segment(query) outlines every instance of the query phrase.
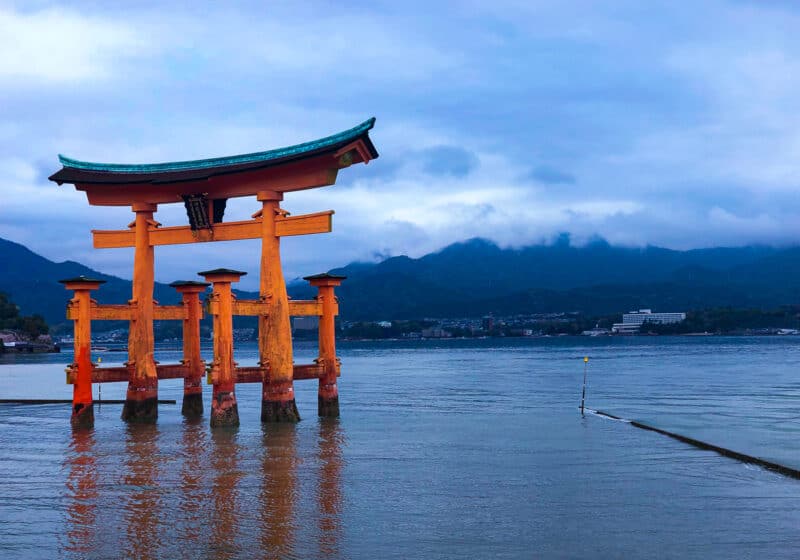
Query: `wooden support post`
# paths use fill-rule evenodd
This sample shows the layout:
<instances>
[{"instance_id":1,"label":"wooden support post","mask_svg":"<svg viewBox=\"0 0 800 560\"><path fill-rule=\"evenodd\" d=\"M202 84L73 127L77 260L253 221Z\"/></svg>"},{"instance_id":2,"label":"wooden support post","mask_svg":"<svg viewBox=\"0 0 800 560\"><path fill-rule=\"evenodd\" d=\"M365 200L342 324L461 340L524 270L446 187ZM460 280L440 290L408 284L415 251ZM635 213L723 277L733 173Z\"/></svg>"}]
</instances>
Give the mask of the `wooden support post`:
<instances>
[{"instance_id":1,"label":"wooden support post","mask_svg":"<svg viewBox=\"0 0 800 560\"><path fill-rule=\"evenodd\" d=\"M129 330L129 352L128 365L132 371L122 412L122 419L131 422L154 423L158 415L158 383L154 353L153 314L154 264L154 251L149 239L149 228L153 221L153 214L157 205L148 203L133 203L132 208L136 215L134 228L135 246L131 304L134 310Z\"/></svg>"},{"instance_id":2,"label":"wooden support post","mask_svg":"<svg viewBox=\"0 0 800 560\"><path fill-rule=\"evenodd\" d=\"M293 356L288 296L282 270L280 256L280 239L276 231L276 221L286 214L280 208L279 203L283 195L276 192L262 191L257 194L258 200L262 202L262 250L260 268L260 295L263 301L267 302L268 313L259 317L259 346L260 366L269 368L269 375L263 379L261 418L262 422L295 422L300 420L296 405L293 384Z\"/></svg>"},{"instance_id":3,"label":"wooden support post","mask_svg":"<svg viewBox=\"0 0 800 560\"><path fill-rule=\"evenodd\" d=\"M209 284L205 282L187 281L178 281L171 284L182 296L182 301L184 309L183 330L183 357L182 364L189 368L189 375L184 378L184 390L182 408L182 415L188 418L197 418L203 415L202 380L205 364L201 357L200 338L200 321L202 317L202 309L200 299L200 294L206 291Z\"/></svg>"},{"instance_id":4,"label":"wooden support post","mask_svg":"<svg viewBox=\"0 0 800 560\"><path fill-rule=\"evenodd\" d=\"M233 296L230 283L239 281L240 277L247 273L228 269L216 269L198 273L213 284L213 290L212 299L216 304L217 313L213 316L214 342L214 357L211 369L211 376L213 384L211 419L211 427L230 426L239 426L238 408L235 393L235 365L233 357Z\"/></svg>"},{"instance_id":5,"label":"wooden support post","mask_svg":"<svg viewBox=\"0 0 800 560\"><path fill-rule=\"evenodd\" d=\"M319 378L318 401L318 416L336 418L340 416L337 381L339 367L336 355L335 338L335 316L337 312L337 305L334 293L334 288L340 285L346 277L326 273L305 277L310 284L318 288L317 300L321 302L322 312L319 321L319 356L317 361L323 368L323 375Z\"/></svg>"},{"instance_id":6,"label":"wooden support post","mask_svg":"<svg viewBox=\"0 0 800 560\"><path fill-rule=\"evenodd\" d=\"M70 367L74 375L71 423L74 428L91 428L94 424L92 389L91 334L91 291L98 289L106 281L80 277L62 280L58 281L65 285L65 289L74 291L74 296L68 305L78 312L74 315L74 362Z\"/></svg>"}]
</instances>

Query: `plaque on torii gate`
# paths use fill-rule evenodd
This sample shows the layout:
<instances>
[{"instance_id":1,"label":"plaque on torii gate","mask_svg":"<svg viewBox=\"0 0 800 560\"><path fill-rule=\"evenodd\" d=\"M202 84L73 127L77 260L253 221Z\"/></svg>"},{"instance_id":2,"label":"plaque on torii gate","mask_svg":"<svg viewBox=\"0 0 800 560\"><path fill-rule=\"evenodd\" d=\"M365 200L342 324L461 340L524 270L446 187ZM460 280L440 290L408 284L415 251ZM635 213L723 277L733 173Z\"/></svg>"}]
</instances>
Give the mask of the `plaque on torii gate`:
<instances>
[{"instance_id":1,"label":"plaque on torii gate","mask_svg":"<svg viewBox=\"0 0 800 560\"><path fill-rule=\"evenodd\" d=\"M279 206L285 193L335 184L340 169L377 158L378 154L368 135L376 120L372 118L349 130L321 139L289 147L248 154L202 160L136 165L92 163L59 156L63 168L49 178L59 184L73 184L77 190L85 192L90 206L130 206L136 217L126 230L92 230L95 248L133 247L135 251L130 311L108 312L109 316L130 318L127 368L131 371L122 418L128 421L154 422L157 416L157 367L154 358L153 319L158 310L153 301L154 277L154 246L248 239L262 239L259 300L255 307L259 322L259 367L263 378L262 421L295 421L299 419L294 396L290 309L280 258L280 237L331 232L333 210L292 217ZM225 205L229 198L255 196L261 204L250 220L224 222ZM163 227L153 218L159 204L183 203L186 209L190 225Z\"/></svg>"}]
</instances>

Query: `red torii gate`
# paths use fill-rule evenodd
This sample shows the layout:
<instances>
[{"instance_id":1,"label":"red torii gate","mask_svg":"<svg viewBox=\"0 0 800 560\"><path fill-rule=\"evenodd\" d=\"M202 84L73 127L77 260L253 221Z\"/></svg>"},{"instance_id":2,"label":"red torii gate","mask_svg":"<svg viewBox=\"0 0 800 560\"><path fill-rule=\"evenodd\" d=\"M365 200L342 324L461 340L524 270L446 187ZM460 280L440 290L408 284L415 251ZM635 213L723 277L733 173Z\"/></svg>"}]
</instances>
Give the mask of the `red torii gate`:
<instances>
[{"instance_id":1,"label":"red torii gate","mask_svg":"<svg viewBox=\"0 0 800 560\"><path fill-rule=\"evenodd\" d=\"M213 386L211 425L239 425L234 388L236 382L261 382L263 387L261 420L267 422L299 420L293 389L293 379L319 378L319 415L339 416L337 377L340 368L335 354L334 317L338 312L333 289L345 278L326 274L306 277L320 292L313 301L289 301L280 262L280 237L331 232L333 211L291 217L280 206L284 193L334 184L340 169L379 157L367 133L374 127L374 118L346 131L311 142L264 152L195 161L134 165L85 162L59 156L63 168L50 177L53 182L73 184L77 190L86 192L90 206L130 206L136 217L126 230L92 231L95 248L135 247L131 301L126 305L99 305L90 298L103 281L80 277L61 281L74 293L66 315L75 322L75 361L68 369L68 380L74 384L72 425L93 425L91 382L129 381L122 419L131 422L156 422L158 379L179 378L185 379L183 413L190 416L203 413L200 381L205 365L200 357L199 322L203 315L198 296L207 289L208 283L185 281L171 284L184 296L181 306L154 305L154 246L245 239L262 239L259 300L236 301L230 287L245 272L217 269L199 273L214 286L208 308L214 319L214 359L208 375ZM128 362L122 368L98 368L90 360L90 320L130 320ZM293 365L290 315L319 315L320 354L314 365ZM171 319L184 321L184 359L179 365L157 365L154 359L153 320ZM259 366L239 369L233 362L232 315L258 316ZM223 222L227 198L255 195L261 206L249 221ZM164 227L153 218L159 204L183 202L191 225Z\"/></svg>"}]
</instances>

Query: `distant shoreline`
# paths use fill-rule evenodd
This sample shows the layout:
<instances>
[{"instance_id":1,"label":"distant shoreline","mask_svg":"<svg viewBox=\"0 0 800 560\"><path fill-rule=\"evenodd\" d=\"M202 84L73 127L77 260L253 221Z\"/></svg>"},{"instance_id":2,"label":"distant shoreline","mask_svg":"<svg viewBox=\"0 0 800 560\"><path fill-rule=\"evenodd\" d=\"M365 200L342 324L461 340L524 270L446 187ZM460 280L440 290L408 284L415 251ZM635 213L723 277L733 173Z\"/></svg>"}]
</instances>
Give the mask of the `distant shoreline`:
<instances>
[{"instance_id":1,"label":"distant shoreline","mask_svg":"<svg viewBox=\"0 0 800 560\"><path fill-rule=\"evenodd\" d=\"M482 340L522 339L533 340L567 338L604 339L618 338L622 339L633 338L676 337L739 337L743 338L758 337L792 338L799 335L789 334L765 333L684 333L668 334L646 333L617 335L588 335L567 333L550 335L516 336L486 336L464 337L394 337L388 338L378 337L374 338L356 337L337 337L337 340L349 342L376 341L396 342L401 341L449 341Z\"/></svg>"}]
</instances>

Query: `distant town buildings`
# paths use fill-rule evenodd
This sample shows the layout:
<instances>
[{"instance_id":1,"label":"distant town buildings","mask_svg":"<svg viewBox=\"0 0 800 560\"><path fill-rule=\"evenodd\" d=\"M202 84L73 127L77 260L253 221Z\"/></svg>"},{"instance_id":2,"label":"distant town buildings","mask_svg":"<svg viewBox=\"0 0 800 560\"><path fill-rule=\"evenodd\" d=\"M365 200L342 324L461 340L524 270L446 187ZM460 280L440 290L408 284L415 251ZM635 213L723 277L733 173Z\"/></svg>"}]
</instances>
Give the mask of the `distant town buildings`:
<instances>
[{"instance_id":1,"label":"distant town buildings","mask_svg":"<svg viewBox=\"0 0 800 560\"><path fill-rule=\"evenodd\" d=\"M612 327L612 333L617 334L637 334L644 323L667 324L672 324L681 322L686 319L686 313L680 312L653 313L651 309L642 309L623 314L623 319L622 323L614 323Z\"/></svg>"},{"instance_id":2,"label":"distant town buildings","mask_svg":"<svg viewBox=\"0 0 800 560\"><path fill-rule=\"evenodd\" d=\"M609 329L600 327L596 326L592 329L582 331L581 335L588 336L605 336L610 334Z\"/></svg>"},{"instance_id":3,"label":"distant town buildings","mask_svg":"<svg viewBox=\"0 0 800 560\"><path fill-rule=\"evenodd\" d=\"M616 334L637 334L641 326L648 322L662 324L678 323L686 319L686 313L655 313L648 308L624 314L623 322L611 324L611 317L601 318L592 329L586 317L575 311L501 316L488 315L478 318L435 318L431 317L415 320L369 321L341 321L338 326L342 337L352 339L446 339L472 337L539 337L572 335L605 336Z\"/></svg>"},{"instance_id":4,"label":"distant town buildings","mask_svg":"<svg viewBox=\"0 0 800 560\"><path fill-rule=\"evenodd\" d=\"M452 338L452 333L448 330L446 330L438 326L435 327L425 328L421 330L421 336L424 338Z\"/></svg>"},{"instance_id":5,"label":"distant town buildings","mask_svg":"<svg viewBox=\"0 0 800 560\"><path fill-rule=\"evenodd\" d=\"M54 345L50 335L40 335L36 338L32 338L19 331L11 330L2 330L0 333L0 353L6 352L27 353L55 352L59 351L57 346Z\"/></svg>"}]
</instances>

